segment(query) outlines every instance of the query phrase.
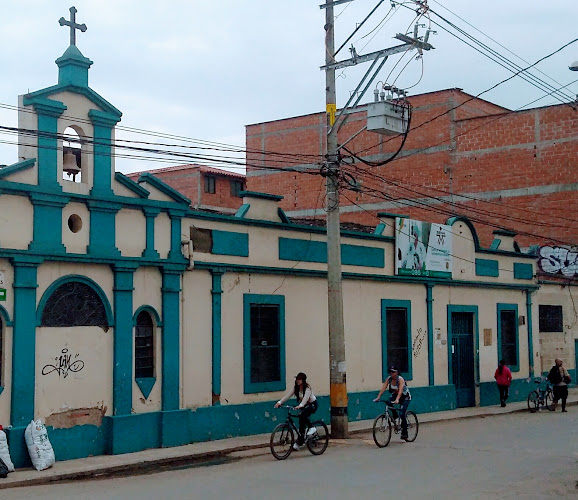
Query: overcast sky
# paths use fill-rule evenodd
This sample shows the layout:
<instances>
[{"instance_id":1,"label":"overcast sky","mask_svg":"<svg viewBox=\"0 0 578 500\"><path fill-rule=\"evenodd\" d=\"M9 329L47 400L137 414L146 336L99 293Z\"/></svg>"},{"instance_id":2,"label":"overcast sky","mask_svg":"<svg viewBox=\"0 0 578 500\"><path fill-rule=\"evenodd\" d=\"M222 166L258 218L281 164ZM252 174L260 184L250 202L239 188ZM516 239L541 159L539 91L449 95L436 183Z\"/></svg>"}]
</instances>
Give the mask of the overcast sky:
<instances>
[{"instance_id":1,"label":"overcast sky","mask_svg":"<svg viewBox=\"0 0 578 500\"><path fill-rule=\"evenodd\" d=\"M319 68L324 62L324 11L319 8L320 1L298 0L283 2L272 0L174 0L161 2L146 0L74 0L78 12L76 21L88 25L87 32L77 34L77 47L94 62L89 74L90 87L123 112L122 126L244 147L246 125L323 111L325 107L324 74ZM529 1L525 0L429 0L430 8L524 68L526 64L507 50L532 63L578 37L578 0ZM17 106L17 95L57 84L57 67L54 62L69 46L69 29L58 26L60 16L68 17L73 0L5 0L0 3L0 125L17 126L16 110L2 109L3 105ZM389 58L377 80L393 82L399 87L411 87L409 95L456 87L474 96L513 74L435 25L430 26L438 32L429 39L435 50L424 53L423 60L415 60L415 51L400 61L400 55ZM390 2L385 0L352 41L359 55L400 44L392 36L413 30L414 11L400 6L390 13ZM482 97L513 110L521 107L548 93L517 77ZM569 72L568 65L578 59L578 42L539 64L537 76L557 88L578 79L578 72ZM336 46L340 45L379 1L357 0L336 7ZM365 64L337 73L338 106L343 105L369 65ZM176 159L165 163L119 159L116 168L124 173L187 163ZM0 165L17 162L16 147L2 142L15 142L15 136L0 133ZM168 143L172 141L139 134L128 135L119 130L117 137ZM560 102L551 96L531 104L531 108ZM578 94L578 82L564 89L568 97ZM350 57L347 47L337 57L338 61ZM501 44L497 45L467 23L472 25ZM371 90L362 103L373 98ZM443 24L434 14L430 19Z\"/></svg>"}]
</instances>

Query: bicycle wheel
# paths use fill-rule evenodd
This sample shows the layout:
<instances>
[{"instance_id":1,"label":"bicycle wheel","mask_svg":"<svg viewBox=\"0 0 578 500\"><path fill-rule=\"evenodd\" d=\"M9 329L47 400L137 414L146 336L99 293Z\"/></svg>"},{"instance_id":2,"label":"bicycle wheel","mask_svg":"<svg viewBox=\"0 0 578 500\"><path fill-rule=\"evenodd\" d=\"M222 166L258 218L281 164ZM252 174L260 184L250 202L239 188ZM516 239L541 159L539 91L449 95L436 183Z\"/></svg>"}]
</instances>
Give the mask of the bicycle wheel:
<instances>
[{"instance_id":1,"label":"bicycle wheel","mask_svg":"<svg viewBox=\"0 0 578 500\"><path fill-rule=\"evenodd\" d=\"M545 395L545 407L550 411L554 411L553 400L553 392L552 390L548 390Z\"/></svg>"},{"instance_id":2,"label":"bicycle wheel","mask_svg":"<svg viewBox=\"0 0 578 500\"><path fill-rule=\"evenodd\" d=\"M320 455L324 453L328 446L329 440L329 432L327 426L321 421L316 421L311 424L316 430L314 434L308 437L306 443L309 450L312 454L316 455Z\"/></svg>"},{"instance_id":3,"label":"bicycle wheel","mask_svg":"<svg viewBox=\"0 0 578 500\"><path fill-rule=\"evenodd\" d=\"M413 411L407 411L406 414L408 437L409 438L405 439L408 442L414 442L417 437L419 429L419 424L417 416Z\"/></svg>"},{"instance_id":4,"label":"bicycle wheel","mask_svg":"<svg viewBox=\"0 0 578 500\"><path fill-rule=\"evenodd\" d=\"M386 413L376 416L373 425L373 437L374 441L378 447L382 448L387 446L391 440L392 430L392 426L391 422Z\"/></svg>"},{"instance_id":5,"label":"bicycle wheel","mask_svg":"<svg viewBox=\"0 0 578 500\"><path fill-rule=\"evenodd\" d=\"M537 391L533 391L528 395L527 402L528 408L531 413L535 413L538 410L540 397L538 392Z\"/></svg>"},{"instance_id":6,"label":"bicycle wheel","mask_svg":"<svg viewBox=\"0 0 578 500\"><path fill-rule=\"evenodd\" d=\"M291 428L288 423L283 423L276 426L271 435L270 442L270 448L271 452L276 459L282 460L288 457L292 452L294 441L294 436Z\"/></svg>"}]
</instances>

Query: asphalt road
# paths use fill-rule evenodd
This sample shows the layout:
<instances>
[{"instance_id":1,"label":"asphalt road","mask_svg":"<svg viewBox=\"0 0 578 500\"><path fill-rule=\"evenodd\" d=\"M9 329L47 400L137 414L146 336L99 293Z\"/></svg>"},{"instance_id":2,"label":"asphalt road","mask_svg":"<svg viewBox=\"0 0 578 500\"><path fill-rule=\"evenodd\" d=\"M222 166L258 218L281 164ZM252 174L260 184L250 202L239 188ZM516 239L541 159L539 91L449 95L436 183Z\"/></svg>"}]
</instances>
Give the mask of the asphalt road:
<instances>
[{"instance_id":1,"label":"asphalt road","mask_svg":"<svg viewBox=\"0 0 578 500\"><path fill-rule=\"evenodd\" d=\"M369 499L385 498L404 499L527 499L578 498L578 407L570 407L568 413L540 412L536 414L522 413L422 425L415 443L403 443L395 434L388 448L378 449L373 443L371 434L357 435L346 441L332 441L324 456L314 457L306 449L293 453L286 461L277 461L265 450L233 454L229 462L144 475L4 490L0 494L2 500L42 499L46 500L157 499L161 500L186 499Z\"/></svg>"}]
</instances>

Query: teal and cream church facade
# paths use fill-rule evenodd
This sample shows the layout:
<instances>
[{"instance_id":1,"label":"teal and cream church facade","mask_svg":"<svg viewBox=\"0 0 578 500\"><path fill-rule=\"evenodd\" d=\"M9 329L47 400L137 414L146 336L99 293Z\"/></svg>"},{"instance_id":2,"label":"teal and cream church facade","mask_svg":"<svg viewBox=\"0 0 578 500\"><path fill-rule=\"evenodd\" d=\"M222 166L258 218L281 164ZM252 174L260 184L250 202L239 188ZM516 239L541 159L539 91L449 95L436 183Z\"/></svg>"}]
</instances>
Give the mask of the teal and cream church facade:
<instances>
[{"instance_id":1,"label":"teal and cream church facade","mask_svg":"<svg viewBox=\"0 0 578 500\"><path fill-rule=\"evenodd\" d=\"M325 229L291 223L278 206L279 196L245 191L242 208L233 216L192 210L188 199L146 172L135 182L114 169L115 130L122 113L88 86L88 72L92 63L73 43L57 61L59 76L57 85L19 97L19 160L0 169L0 334L0 422L7 430L14 463L24 467L28 462L23 433L31 419L44 419L58 460L104 454L115 454L270 431L281 416L272 406L292 384L293 374L304 370L320 399L319 417L329 421L329 371ZM520 253L511 234L499 233L493 249L481 249L472 223L458 216L446 221L453 233L454 264L449 279L395 275L394 214L382 214L382 222L370 233L341 231L349 420L370 419L379 410L371 402L392 360L400 365L411 386L416 412L447 410L462 406L497 404L498 396L492 376L499 359L507 350L514 376L512 399L523 400L531 388L527 378L545 371L555 357L562 357L574 373L577 330L572 324L572 298L558 285L537 282L535 258ZM562 331L541 332L540 306L562 307ZM79 135L75 176L68 176L64 131L72 129Z\"/></svg>"}]
</instances>

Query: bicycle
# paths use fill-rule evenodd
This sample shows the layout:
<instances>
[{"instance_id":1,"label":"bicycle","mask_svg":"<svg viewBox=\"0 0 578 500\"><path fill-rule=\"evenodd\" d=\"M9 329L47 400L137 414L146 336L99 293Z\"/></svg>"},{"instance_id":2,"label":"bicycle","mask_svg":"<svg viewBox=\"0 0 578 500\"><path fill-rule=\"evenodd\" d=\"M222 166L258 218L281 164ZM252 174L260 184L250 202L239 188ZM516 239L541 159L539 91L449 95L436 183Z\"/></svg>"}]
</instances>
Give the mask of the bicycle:
<instances>
[{"instance_id":1,"label":"bicycle","mask_svg":"<svg viewBox=\"0 0 578 500\"><path fill-rule=\"evenodd\" d=\"M538 385L536 389L530 392L527 398L527 402L528 408L531 413L534 413L541 409L546 409L553 412L553 391L551 385L547 382L546 388L542 388ZM541 377L536 377L534 381L537 384L541 384L545 380Z\"/></svg>"},{"instance_id":2,"label":"bicycle","mask_svg":"<svg viewBox=\"0 0 578 500\"><path fill-rule=\"evenodd\" d=\"M271 452L276 459L281 460L286 459L291 453L296 440L296 436L300 436L299 430L293 419L300 415L291 413L294 408L286 405L280 407L288 410L286 422L280 424L276 426L271 435L270 442L270 448ZM312 422L306 433L305 442L310 452L314 455L320 455L324 453L328 446L329 440L329 432L327 426L319 420Z\"/></svg>"},{"instance_id":3,"label":"bicycle","mask_svg":"<svg viewBox=\"0 0 578 500\"><path fill-rule=\"evenodd\" d=\"M385 403L385 411L376 417L373 424L373 439L377 446L381 448L388 446L392 435L392 430L397 434L401 432L402 428L401 417L399 413L401 409L401 405L395 405L388 401L379 401ZM409 442L413 442L417 437L419 429L419 424L417 416L414 411L408 410L406 414L408 437L405 441Z\"/></svg>"}]
</instances>

